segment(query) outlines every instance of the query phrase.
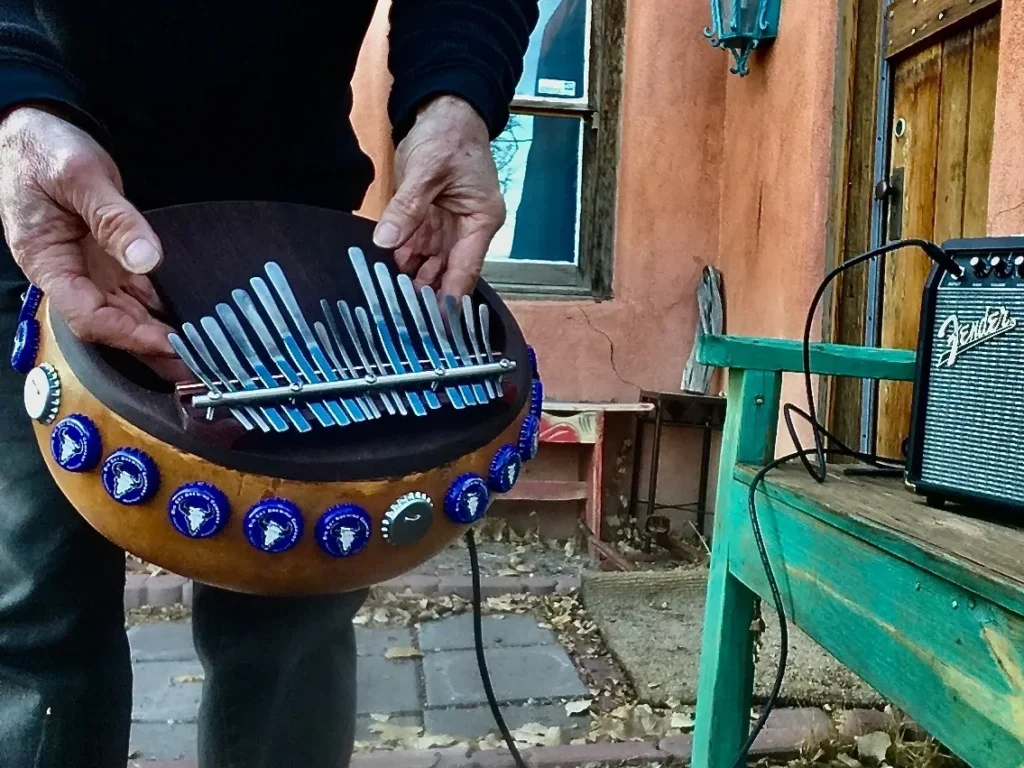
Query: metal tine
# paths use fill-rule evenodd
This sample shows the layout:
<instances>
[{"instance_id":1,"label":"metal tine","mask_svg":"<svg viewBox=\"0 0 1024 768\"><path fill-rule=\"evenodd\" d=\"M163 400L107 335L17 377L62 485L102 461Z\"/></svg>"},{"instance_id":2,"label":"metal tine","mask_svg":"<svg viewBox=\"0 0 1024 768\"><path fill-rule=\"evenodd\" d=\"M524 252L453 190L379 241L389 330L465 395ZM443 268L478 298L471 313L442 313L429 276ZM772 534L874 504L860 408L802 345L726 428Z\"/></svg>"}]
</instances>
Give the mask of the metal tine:
<instances>
[{"instance_id":1,"label":"metal tine","mask_svg":"<svg viewBox=\"0 0 1024 768\"><path fill-rule=\"evenodd\" d=\"M204 362L222 384L227 392L237 391L235 387L219 367L198 330L192 323L186 323L181 327L184 333ZM256 408L246 407L244 412L256 425L260 430L267 433L271 432L271 427Z\"/></svg>"},{"instance_id":2,"label":"metal tine","mask_svg":"<svg viewBox=\"0 0 1024 768\"><path fill-rule=\"evenodd\" d=\"M383 311L372 280L365 256L360 248L352 247L348 251L350 259L373 318L384 353L396 375L406 373L406 369L395 346L385 319ZM414 413L419 416L426 416L426 410L418 393L406 390L404 395Z\"/></svg>"},{"instance_id":3,"label":"metal tine","mask_svg":"<svg viewBox=\"0 0 1024 768\"><path fill-rule=\"evenodd\" d=\"M446 362L450 368L462 367L462 363L453 351L435 294L431 286L422 286L421 295L435 334ZM459 391L466 405L471 406L478 404L472 387L467 384L459 384Z\"/></svg>"},{"instance_id":4,"label":"metal tine","mask_svg":"<svg viewBox=\"0 0 1024 768\"><path fill-rule=\"evenodd\" d=\"M257 296L271 320L286 350L302 376L309 383L315 383L321 381L306 358L291 332L266 283L260 277L254 277L249 281ZM342 426L348 425L351 421L337 402L322 400L322 405L326 407L334 422Z\"/></svg>"},{"instance_id":5,"label":"metal tine","mask_svg":"<svg viewBox=\"0 0 1024 768\"><path fill-rule=\"evenodd\" d=\"M375 345L368 315L362 307L357 307L355 311L355 316L363 332L365 340L378 369L382 374L386 374L387 370ZM408 414L401 395L398 392L392 391L390 393L394 400L400 414L404 416ZM406 393L406 398L411 406L412 404L408 397L408 393ZM422 403L420 407L422 410Z\"/></svg>"},{"instance_id":6,"label":"metal tine","mask_svg":"<svg viewBox=\"0 0 1024 768\"><path fill-rule=\"evenodd\" d=\"M283 355L269 329L266 325L253 300L245 290L235 288L232 292L232 297L252 327L278 369L290 385L301 385L302 379L298 373ZM328 427L336 425L334 421L323 405L317 402L306 401L306 405L321 426Z\"/></svg>"},{"instance_id":7,"label":"metal tine","mask_svg":"<svg viewBox=\"0 0 1024 768\"><path fill-rule=\"evenodd\" d=\"M327 354L331 359L335 367L341 374L343 379L347 381L351 379L337 355L334 349L334 346L323 323L316 321L314 324L314 330ZM356 402L363 413L365 418L372 420L380 417L381 415L377 409L367 402L365 397L357 397Z\"/></svg>"},{"instance_id":8,"label":"metal tine","mask_svg":"<svg viewBox=\"0 0 1024 768\"><path fill-rule=\"evenodd\" d=\"M260 381L269 388L274 388L280 386L260 358L246 334L233 309L225 303L218 303L215 309L229 335L234 341ZM282 403L282 409L295 428L304 433L313 429L300 410L294 406Z\"/></svg>"},{"instance_id":9,"label":"metal tine","mask_svg":"<svg viewBox=\"0 0 1024 768\"><path fill-rule=\"evenodd\" d=\"M484 360L478 339L475 322L476 316L473 310L472 300L469 295L464 295L462 301L462 316L465 322L475 361L482 364ZM490 378L484 380L484 386L489 399L494 399L498 396Z\"/></svg>"},{"instance_id":10,"label":"metal tine","mask_svg":"<svg viewBox=\"0 0 1024 768\"><path fill-rule=\"evenodd\" d=\"M176 333L169 333L168 338L169 342L176 353L197 377L211 394L221 394L220 390L191 354L184 342ZM234 417L248 432L255 428L253 423L240 409L230 408L230 412ZM264 431L269 431L269 427L265 426Z\"/></svg>"},{"instance_id":11,"label":"metal tine","mask_svg":"<svg viewBox=\"0 0 1024 768\"><path fill-rule=\"evenodd\" d=\"M453 296L445 296L444 309L448 327L451 332L458 352L465 365L471 366L473 362L462 333L461 325L459 317L459 307ZM472 383L472 387L477 400L481 404L488 402L487 394L483 386L478 383Z\"/></svg>"},{"instance_id":12,"label":"metal tine","mask_svg":"<svg viewBox=\"0 0 1024 768\"><path fill-rule=\"evenodd\" d=\"M330 331L341 359L352 378L361 378L349 355L328 301L322 299L320 303L327 327ZM361 403L364 410L373 418L380 418L382 414L377 407L373 394L360 396L357 400Z\"/></svg>"},{"instance_id":13,"label":"metal tine","mask_svg":"<svg viewBox=\"0 0 1024 768\"><path fill-rule=\"evenodd\" d=\"M488 363L494 363L495 359L490 340L490 312L488 307L484 302L478 306L481 337ZM494 379L494 385L498 395L500 396L504 393L500 376Z\"/></svg>"},{"instance_id":14,"label":"metal tine","mask_svg":"<svg viewBox=\"0 0 1024 768\"><path fill-rule=\"evenodd\" d=\"M391 276L384 264L379 262L373 267L396 329L401 347L405 354L406 360L413 372L420 372L424 370L420 363L419 354L413 343L399 305L398 299ZM441 403L434 391L428 389L422 391L424 399L430 409L437 409L441 407Z\"/></svg>"},{"instance_id":15,"label":"metal tine","mask_svg":"<svg viewBox=\"0 0 1024 768\"><path fill-rule=\"evenodd\" d=\"M364 371L366 375L376 375L359 339L353 316L346 302L339 300L337 304L339 314L354 345ZM396 406L402 415L406 414L405 408L397 394L391 393L381 393L381 399L387 411L392 416L396 414Z\"/></svg>"},{"instance_id":16,"label":"metal tine","mask_svg":"<svg viewBox=\"0 0 1024 768\"><path fill-rule=\"evenodd\" d=\"M452 366L447 365L442 360L438 352L426 323L412 279L407 274L399 274L397 280L398 286L413 318L415 324L428 359L435 369L444 370ZM445 392L452 406L460 410L467 406L458 387L454 386L446 386Z\"/></svg>"},{"instance_id":17,"label":"metal tine","mask_svg":"<svg viewBox=\"0 0 1024 768\"><path fill-rule=\"evenodd\" d=\"M199 323L241 386L243 390L256 390L260 388L244 368L232 349L226 336L215 319L209 316L204 316ZM278 432L284 432L288 430L288 424L278 410L272 406L260 406L259 410L266 418L272 428Z\"/></svg>"},{"instance_id":18,"label":"metal tine","mask_svg":"<svg viewBox=\"0 0 1024 768\"><path fill-rule=\"evenodd\" d=\"M271 261L265 264L265 270L272 284L276 289L318 370L327 381L339 381L341 371L335 372L316 339L304 315L284 272L276 262ZM367 418L352 398L341 398L341 403L348 415L353 421L362 422ZM327 402L329 410L334 401Z\"/></svg>"}]
</instances>

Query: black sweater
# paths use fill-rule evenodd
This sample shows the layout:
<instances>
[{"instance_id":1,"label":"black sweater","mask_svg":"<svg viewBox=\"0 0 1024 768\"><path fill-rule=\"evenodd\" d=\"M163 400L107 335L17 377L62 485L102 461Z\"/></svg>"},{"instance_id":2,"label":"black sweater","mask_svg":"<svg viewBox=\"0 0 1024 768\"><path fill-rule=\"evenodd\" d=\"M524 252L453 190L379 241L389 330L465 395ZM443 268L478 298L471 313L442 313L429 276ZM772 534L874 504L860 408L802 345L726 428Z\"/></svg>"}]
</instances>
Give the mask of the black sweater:
<instances>
[{"instance_id":1,"label":"black sweater","mask_svg":"<svg viewBox=\"0 0 1024 768\"><path fill-rule=\"evenodd\" d=\"M376 0L29 0L0 0L0 114L19 103L43 101L58 105L75 122L87 129L110 151L123 174L127 197L141 209L195 200L246 198L286 200L349 210L359 207L373 176L372 164L359 147L350 122L352 73ZM494 138L505 126L528 40L538 18L538 0L392 0L389 66L394 79L388 107L396 141L405 135L421 102L435 95L454 93L478 109Z\"/></svg>"}]
</instances>

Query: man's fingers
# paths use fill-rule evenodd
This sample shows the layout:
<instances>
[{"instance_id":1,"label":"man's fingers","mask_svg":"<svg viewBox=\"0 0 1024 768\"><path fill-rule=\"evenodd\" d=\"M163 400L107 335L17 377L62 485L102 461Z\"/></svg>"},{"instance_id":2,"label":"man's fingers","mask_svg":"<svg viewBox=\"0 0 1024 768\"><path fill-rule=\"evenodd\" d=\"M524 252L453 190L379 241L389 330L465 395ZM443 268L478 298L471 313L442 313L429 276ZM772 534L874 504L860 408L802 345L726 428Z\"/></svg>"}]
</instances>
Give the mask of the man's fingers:
<instances>
[{"instance_id":1,"label":"man's fingers","mask_svg":"<svg viewBox=\"0 0 1024 768\"><path fill-rule=\"evenodd\" d=\"M130 273L145 274L156 268L162 259L161 245L157 236L140 212L123 197L111 179L98 171L87 175L79 182L83 185L80 193L71 196L76 205L77 212L87 224L93 237L106 253L112 256Z\"/></svg>"},{"instance_id":2,"label":"man's fingers","mask_svg":"<svg viewBox=\"0 0 1024 768\"><path fill-rule=\"evenodd\" d=\"M493 236L488 230L476 229L464 235L455 243L450 252L447 262L447 266L442 279L440 292L460 300L462 296L470 294L475 288L480 276L487 250Z\"/></svg>"},{"instance_id":3,"label":"man's fingers","mask_svg":"<svg viewBox=\"0 0 1024 768\"><path fill-rule=\"evenodd\" d=\"M427 174L411 172L403 181L398 190L383 212L374 233L374 242L379 248L396 249L406 244L418 230L426 218L436 194L432 188L436 182Z\"/></svg>"}]
</instances>

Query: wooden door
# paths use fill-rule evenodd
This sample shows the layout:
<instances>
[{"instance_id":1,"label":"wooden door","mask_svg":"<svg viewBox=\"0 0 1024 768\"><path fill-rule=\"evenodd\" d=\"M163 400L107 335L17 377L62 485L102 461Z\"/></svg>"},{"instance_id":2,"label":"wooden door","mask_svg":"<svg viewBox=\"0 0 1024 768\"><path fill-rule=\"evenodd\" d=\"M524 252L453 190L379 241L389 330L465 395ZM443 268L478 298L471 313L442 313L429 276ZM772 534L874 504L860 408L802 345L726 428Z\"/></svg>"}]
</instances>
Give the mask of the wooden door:
<instances>
[{"instance_id":1,"label":"wooden door","mask_svg":"<svg viewBox=\"0 0 1024 768\"><path fill-rule=\"evenodd\" d=\"M892 105L890 135L889 199L887 241L917 236L941 243L950 237L983 236L986 230L987 197L993 130L999 36L998 3L981 0L895 0L888 8L887 54L892 64ZM917 250L905 249L885 258L882 280L881 342L883 347L916 348L923 286L932 262ZM875 450L882 456L899 458L909 430L912 394L912 384L887 382L879 385ZM955 24L943 24L952 18Z\"/></svg>"}]
</instances>

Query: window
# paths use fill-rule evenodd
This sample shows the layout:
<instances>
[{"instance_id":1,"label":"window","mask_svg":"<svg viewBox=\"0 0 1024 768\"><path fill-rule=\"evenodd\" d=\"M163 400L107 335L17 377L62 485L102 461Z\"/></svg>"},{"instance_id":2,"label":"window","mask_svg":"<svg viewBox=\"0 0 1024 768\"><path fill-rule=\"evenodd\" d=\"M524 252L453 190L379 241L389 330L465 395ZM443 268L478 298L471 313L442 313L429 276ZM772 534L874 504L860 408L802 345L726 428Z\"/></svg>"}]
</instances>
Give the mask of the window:
<instances>
[{"instance_id":1,"label":"window","mask_svg":"<svg viewBox=\"0 0 1024 768\"><path fill-rule=\"evenodd\" d=\"M491 145L507 210L507 220L492 242L484 267L484 277L504 293L608 297L609 293L614 225L615 172L624 22L624 0L540 0L540 17L525 58L523 76L518 84L507 129Z\"/></svg>"}]
</instances>

